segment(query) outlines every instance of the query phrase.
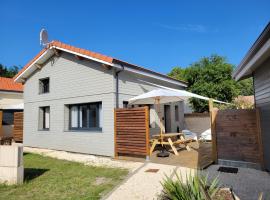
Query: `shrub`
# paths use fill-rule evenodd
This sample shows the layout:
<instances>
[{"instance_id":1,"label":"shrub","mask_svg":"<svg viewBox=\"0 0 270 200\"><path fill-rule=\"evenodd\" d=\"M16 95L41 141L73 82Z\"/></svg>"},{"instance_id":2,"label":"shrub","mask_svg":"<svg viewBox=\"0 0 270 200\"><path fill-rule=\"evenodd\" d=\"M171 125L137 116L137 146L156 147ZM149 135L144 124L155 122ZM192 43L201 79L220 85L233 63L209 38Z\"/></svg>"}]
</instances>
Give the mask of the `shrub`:
<instances>
[{"instance_id":1,"label":"shrub","mask_svg":"<svg viewBox=\"0 0 270 200\"><path fill-rule=\"evenodd\" d=\"M161 196L161 199L166 200L211 200L218 190L218 180L216 177L213 181L208 181L208 176L204 176L197 173L196 172L193 176L191 173L187 174L186 175L186 181L184 181L182 174L178 175L175 171L176 179L170 178L167 175L163 183L161 183L163 187L163 192Z\"/></svg>"}]
</instances>

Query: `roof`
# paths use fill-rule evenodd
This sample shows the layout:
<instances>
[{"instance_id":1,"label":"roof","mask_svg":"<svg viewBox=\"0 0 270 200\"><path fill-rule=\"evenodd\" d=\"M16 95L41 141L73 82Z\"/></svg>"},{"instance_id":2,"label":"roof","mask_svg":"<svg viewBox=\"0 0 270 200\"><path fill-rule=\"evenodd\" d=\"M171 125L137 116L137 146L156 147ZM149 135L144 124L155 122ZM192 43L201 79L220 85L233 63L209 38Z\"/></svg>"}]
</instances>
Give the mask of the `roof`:
<instances>
[{"instance_id":1,"label":"roof","mask_svg":"<svg viewBox=\"0 0 270 200\"><path fill-rule=\"evenodd\" d=\"M0 77L0 91L6 91L19 92L23 92L23 85L20 83L16 83L15 84L14 79L10 78Z\"/></svg>"},{"instance_id":2,"label":"roof","mask_svg":"<svg viewBox=\"0 0 270 200\"><path fill-rule=\"evenodd\" d=\"M270 54L270 21L257 39L251 47L241 62L238 66L234 71L233 74L233 78L237 80L245 79L246 78L251 77L256 68L264 61L265 61Z\"/></svg>"},{"instance_id":3,"label":"roof","mask_svg":"<svg viewBox=\"0 0 270 200\"><path fill-rule=\"evenodd\" d=\"M44 56L47 52L53 50L51 49L56 49L62 51L66 51L66 52L81 56L101 63L115 67L120 67L123 65L133 69L133 70L134 71L130 70L130 71L135 72L134 70L138 70L145 73L144 75L150 74L154 77L156 78L160 78L164 80L171 80L171 81L179 84L185 87L187 86L187 83L183 81L178 80L163 74L144 68L124 61L108 56L98 53L93 52L88 50L79 48L63 43L59 41L51 41L48 46L40 51L31 61L26 64L23 68L14 78L15 81L19 81L18 80L23 73L24 73L31 67L40 59ZM54 55L51 52L50 56Z\"/></svg>"}]
</instances>

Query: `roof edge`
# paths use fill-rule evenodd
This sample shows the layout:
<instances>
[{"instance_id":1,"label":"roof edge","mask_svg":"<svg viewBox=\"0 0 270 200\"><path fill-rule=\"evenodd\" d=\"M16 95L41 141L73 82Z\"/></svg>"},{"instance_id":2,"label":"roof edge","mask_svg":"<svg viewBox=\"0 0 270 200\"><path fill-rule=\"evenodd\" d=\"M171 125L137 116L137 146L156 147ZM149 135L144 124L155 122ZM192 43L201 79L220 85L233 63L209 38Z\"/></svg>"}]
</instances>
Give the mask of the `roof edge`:
<instances>
[{"instance_id":1,"label":"roof edge","mask_svg":"<svg viewBox=\"0 0 270 200\"><path fill-rule=\"evenodd\" d=\"M148 69L137 65L133 64L117 59L113 59L114 62L118 64L123 64L131 67L135 69L139 70L159 76L170 80L175 81L181 84L182 86L187 87L188 83L184 81L176 79L164 74Z\"/></svg>"},{"instance_id":2,"label":"roof edge","mask_svg":"<svg viewBox=\"0 0 270 200\"><path fill-rule=\"evenodd\" d=\"M238 80L249 77L253 74L246 75L244 76L242 76L238 78L237 77L241 71L242 70L246 67L246 66L256 54L264 44L270 37L270 22L268 22L268 23L264 29L256 40L248 51L245 55L241 62L240 63L234 71L233 74L233 78Z\"/></svg>"},{"instance_id":3,"label":"roof edge","mask_svg":"<svg viewBox=\"0 0 270 200\"><path fill-rule=\"evenodd\" d=\"M49 49L56 49L80 56L85 58L91 60L105 64L110 65L117 68L117 64L123 64L140 71L144 72L147 77L147 74L153 75L153 77L157 79L159 77L165 81L171 81L171 83L179 85L185 87L187 87L187 82L178 80L174 78L168 76L164 74L159 73L152 70L135 65L118 59L114 58L90 51L65 44L58 41L52 41L48 46L48 47L43 49L29 62L24 66L22 70L19 71L17 75L16 74L13 78L15 82L18 82L21 76L41 58Z\"/></svg>"}]
</instances>

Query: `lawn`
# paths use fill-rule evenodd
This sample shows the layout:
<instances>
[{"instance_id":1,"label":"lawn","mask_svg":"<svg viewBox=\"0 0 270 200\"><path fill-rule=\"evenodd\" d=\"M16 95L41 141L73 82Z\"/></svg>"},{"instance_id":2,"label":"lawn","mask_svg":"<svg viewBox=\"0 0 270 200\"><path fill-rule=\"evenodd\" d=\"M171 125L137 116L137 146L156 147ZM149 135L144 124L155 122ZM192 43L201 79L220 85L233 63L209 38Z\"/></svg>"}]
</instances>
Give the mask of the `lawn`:
<instances>
[{"instance_id":1,"label":"lawn","mask_svg":"<svg viewBox=\"0 0 270 200\"><path fill-rule=\"evenodd\" d=\"M27 199L55 199L100 199L102 196L110 191L127 175L128 171L123 169L86 166L80 163L73 162L55 159L35 154L25 154L24 157L25 177L24 184L17 186L12 186L0 185L0 199L10 200L12 199L16 200Z\"/></svg>"}]
</instances>

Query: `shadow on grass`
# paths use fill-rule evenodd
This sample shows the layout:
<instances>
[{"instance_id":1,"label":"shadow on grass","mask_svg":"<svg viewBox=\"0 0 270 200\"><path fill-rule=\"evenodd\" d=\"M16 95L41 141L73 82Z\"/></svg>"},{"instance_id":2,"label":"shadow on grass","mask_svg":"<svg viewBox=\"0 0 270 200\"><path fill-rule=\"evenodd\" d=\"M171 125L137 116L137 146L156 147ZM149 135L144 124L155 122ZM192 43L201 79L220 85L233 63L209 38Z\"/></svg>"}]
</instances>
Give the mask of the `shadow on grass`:
<instances>
[{"instance_id":1,"label":"shadow on grass","mask_svg":"<svg viewBox=\"0 0 270 200\"><path fill-rule=\"evenodd\" d=\"M25 168L24 171L24 181L27 182L28 182L42 175L46 172L50 170L48 169L32 168Z\"/></svg>"}]
</instances>

